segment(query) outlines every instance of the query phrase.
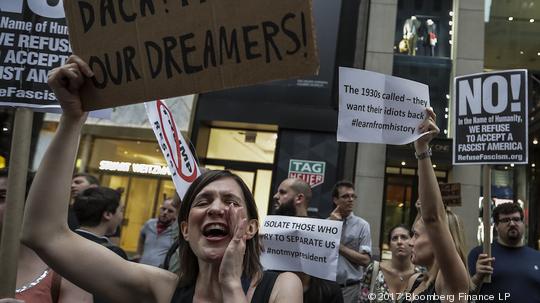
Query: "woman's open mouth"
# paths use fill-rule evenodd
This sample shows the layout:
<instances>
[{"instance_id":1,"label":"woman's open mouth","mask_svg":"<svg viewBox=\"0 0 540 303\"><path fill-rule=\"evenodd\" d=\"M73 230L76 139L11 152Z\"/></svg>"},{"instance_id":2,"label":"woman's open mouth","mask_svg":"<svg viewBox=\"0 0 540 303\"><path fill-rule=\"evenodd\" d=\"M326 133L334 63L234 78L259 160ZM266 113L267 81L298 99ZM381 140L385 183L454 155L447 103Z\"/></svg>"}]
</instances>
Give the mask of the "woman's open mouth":
<instances>
[{"instance_id":1,"label":"woman's open mouth","mask_svg":"<svg viewBox=\"0 0 540 303\"><path fill-rule=\"evenodd\" d=\"M220 223L211 223L204 226L202 231L202 235L208 240L213 241L218 241L228 237L229 235L229 231L228 227L224 224Z\"/></svg>"}]
</instances>

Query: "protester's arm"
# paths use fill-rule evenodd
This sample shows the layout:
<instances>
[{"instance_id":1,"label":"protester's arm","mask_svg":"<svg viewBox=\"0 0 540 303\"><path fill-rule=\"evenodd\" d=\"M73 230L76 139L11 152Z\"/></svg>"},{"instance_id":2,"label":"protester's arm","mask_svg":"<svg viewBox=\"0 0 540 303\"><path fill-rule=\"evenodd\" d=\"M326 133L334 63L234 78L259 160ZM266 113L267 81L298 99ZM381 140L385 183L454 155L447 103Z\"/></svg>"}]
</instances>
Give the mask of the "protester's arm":
<instances>
[{"instance_id":1,"label":"protester's arm","mask_svg":"<svg viewBox=\"0 0 540 303\"><path fill-rule=\"evenodd\" d=\"M456 294L460 292L467 292L469 287L469 278L468 273L455 247L448 225L448 221L442 199L438 183L435 175L430 156L423 159L418 160L419 192L419 199L421 202L421 214L427 234L433 247L435 257L439 265L446 291L449 293ZM427 117L419 127L421 133L429 132L415 142L415 150L417 154L422 154L428 150L430 141L440 132L435 123L435 114L431 108L426 110Z\"/></svg>"},{"instance_id":2,"label":"protester's arm","mask_svg":"<svg viewBox=\"0 0 540 303\"><path fill-rule=\"evenodd\" d=\"M93 303L93 296L89 293L80 288L67 280L62 278L61 280L60 293L59 291L58 303L70 303L74 302L81 303Z\"/></svg>"},{"instance_id":3,"label":"protester's arm","mask_svg":"<svg viewBox=\"0 0 540 303\"><path fill-rule=\"evenodd\" d=\"M339 251L340 254L352 263L358 265L363 266L367 266L371 261L371 257L369 253L363 252L359 252L346 246L342 244L340 244Z\"/></svg>"},{"instance_id":4,"label":"protester's arm","mask_svg":"<svg viewBox=\"0 0 540 303\"><path fill-rule=\"evenodd\" d=\"M371 262L371 258L370 254L371 250L371 239L370 228L367 223L362 229L358 236L360 240L360 251L355 250L348 247L340 243L339 253L352 263L361 266L367 266Z\"/></svg>"},{"instance_id":5,"label":"protester's arm","mask_svg":"<svg viewBox=\"0 0 540 303\"><path fill-rule=\"evenodd\" d=\"M269 303L303 303L303 288L302 283L296 274L289 272L284 272L279 275L277 279L272 290L270 298Z\"/></svg>"},{"instance_id":6,"label":"protester's arm","mask_svg":"<svg viewBox=\"0 0 540 303\"><path fill-rule=\"evenodd\" d=\"M63 111L57 131L46 152L33 182L26 205L23 230L23 242L36 251L43 260L61 275L85 290L115 302L164 302L172 297L176 283L176 277L171 273L151 267L125 261L104 246L85 239L70 231L67 225L67 213L70 196L70 185L78 144L80 132L86 117L82 109L79 90L86 77L92 76L90 68L78 57L72 55L65 65L52 71L49 76L49 83L62 107Z\"/></svg>"}]
</instances>

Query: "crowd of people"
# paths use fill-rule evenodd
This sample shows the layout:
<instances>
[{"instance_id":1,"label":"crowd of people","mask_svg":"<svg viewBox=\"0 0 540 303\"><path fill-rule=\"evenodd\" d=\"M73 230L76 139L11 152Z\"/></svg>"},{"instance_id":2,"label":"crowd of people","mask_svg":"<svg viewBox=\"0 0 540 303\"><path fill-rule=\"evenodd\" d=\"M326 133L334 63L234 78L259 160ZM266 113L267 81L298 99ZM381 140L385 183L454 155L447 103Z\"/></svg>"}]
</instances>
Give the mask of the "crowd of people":
<instances>
[{"instance_id":1,"label":"crowd of people","mask_svg":"<svg viewBox=\"0 0 540 303\"><path fill-rule=\"evenodd\" d=\"M358 198L353 183L345 181L336 182L332 195L333 210L327 219L342 222L336 281L329 281L300 272L283 272L264 270L260 261L261 249L258 212L253 195L239 176L224 170L206 171L192 183L182 200L177 197L163 201L158 217L145 223L141 229L137 259L128 260L127 254L111 240L123 218L123 205L118 191L100 186L96 178L87 174L72 175L81 129L87 117L81 106L79 90L93 73L86 63L73 55L67 63L51 72L49 82L63 109L59 125L29 189L25 211L15 299L4 298L0 302L161 302L359 302L493 302L501 299L501 294L511 294L503 299L507 302L540 302L540 253L524 245L523 210L515 203L498 205L492 213L498 238L492 245L492 256L484 255L480 247L474 248L467 257L462 224L458 216L444 206L431 160L429 145L438 132L433 111L428 108L426 118L418 128L423 135L414 144L418 167L419 188L418 215L412 227L401 225L393 227L387 236L392 258L380 262L373 259L370 226L368 222L353 212ZM307 217L312 194L310 185L299 179L286 179L281 182L275 194L273 214L285 216ZM0 224L3 217L7 179L7 170L0 172ZM491 275L492 283L484 283L486 275Z\"/></svg>"}]
</instances>

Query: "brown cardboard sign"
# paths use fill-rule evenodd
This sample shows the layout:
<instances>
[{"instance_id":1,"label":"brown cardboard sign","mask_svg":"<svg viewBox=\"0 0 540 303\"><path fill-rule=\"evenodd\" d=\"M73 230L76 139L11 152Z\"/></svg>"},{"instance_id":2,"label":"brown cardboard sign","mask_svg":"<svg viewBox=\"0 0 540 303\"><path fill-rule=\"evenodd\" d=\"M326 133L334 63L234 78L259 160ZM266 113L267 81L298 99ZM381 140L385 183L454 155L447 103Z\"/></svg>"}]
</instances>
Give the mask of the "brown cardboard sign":
<instances>
[{"instance_id":1,"label":"brown cardboard sign","mask_svg":"<svg viewBox=\"0 0 540 303\"><path fill-rule=\"evenodd\" d=\"M64 3L73 52L85 60L94 71L95 77L83 86L82 97L84 110L90 110L229 88L275 80L317 74L319 63L312 21L311 0L160 0L71 0Z\"/></svg>"},{"instance_id":2,"label":"brown cardboard sign","mask_svg":"<svg viewBox=\"0 0 540 303\"><path fill-rule=\"evenodd\" d=\"M461 188L460 183L447 183L443 184L439 184L440 189L443 202L446 206L460 206L462 205L461 198Z\"/></svg>"}]
</instances>

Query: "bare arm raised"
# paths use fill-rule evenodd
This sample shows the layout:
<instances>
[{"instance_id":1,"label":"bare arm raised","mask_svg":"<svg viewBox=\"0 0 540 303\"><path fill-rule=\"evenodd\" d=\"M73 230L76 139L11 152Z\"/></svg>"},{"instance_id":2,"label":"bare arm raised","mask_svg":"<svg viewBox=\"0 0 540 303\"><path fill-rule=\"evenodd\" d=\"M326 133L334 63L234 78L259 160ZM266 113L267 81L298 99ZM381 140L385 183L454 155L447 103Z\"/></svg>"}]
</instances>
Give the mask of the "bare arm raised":
<instances>
[{"instance_id":1,"label":"bare arm raised","mask_svg":"<svg viewBox=\"0 0 540 303\"><path fill-rule=\"evenodd\" d=\"M437 285L441 285L442 289L437 289L438 293L445 294L453 294L464 293L468 291L469 283L468 285L469 277L465 265L461 259L454 243L448 224L448 220L435 174L432 165L430 157L426 157L418 160L419 192L419 199L421 202L421 216L427 232L428 237L432 245L436 261L439 265L440 271L442 277L437 277ZM429 133L415 141L415 149L418 156L428 150L430 141L440 132L435 123L435 114L431 108L428 107L426 120L419 127L421 133Z\"/></svg>"},{"instance_id":2,"label":"bare arm raised","mask_svg":"<svg viewBox=\"0 0 540 303\"><path fill-rule=\"evenodd\" d=\"M42 161L33 183L28 197L23 229L23 242L37 252L42 259L60 274L84 289L115 302L169 302L176 286L176 276L167 271L126 261L105 247L91 241L82 238L69 230L66 219L70 194L70 185L81 129L86 119L86 114L82 110L79 90L87 77L92 77L93 73L85 62L75 56L71 56L65 65L55 69L50 73L48 83L53 90L63 110L58 129Z\"/></svg>"}]
</instances>

